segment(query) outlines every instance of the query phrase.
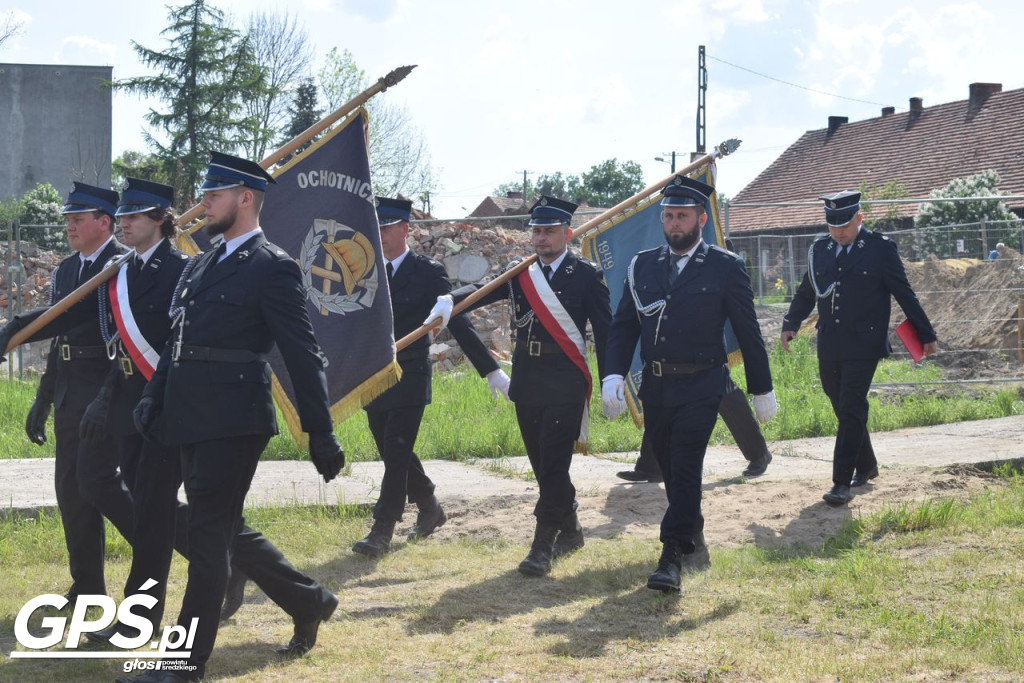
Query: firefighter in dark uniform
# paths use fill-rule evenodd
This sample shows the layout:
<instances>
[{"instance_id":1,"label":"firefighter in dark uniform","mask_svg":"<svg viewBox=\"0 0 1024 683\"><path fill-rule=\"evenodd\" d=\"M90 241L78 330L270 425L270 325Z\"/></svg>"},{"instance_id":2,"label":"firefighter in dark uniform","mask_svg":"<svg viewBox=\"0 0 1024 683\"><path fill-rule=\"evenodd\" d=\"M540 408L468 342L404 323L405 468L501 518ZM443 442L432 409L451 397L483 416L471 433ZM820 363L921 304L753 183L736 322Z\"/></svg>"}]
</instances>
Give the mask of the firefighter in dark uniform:
<instances>
[{"instance_id":1,"label":"firefighter in dark uniform","mask_svg":"<svg viewBox=\"0 0 1024 683\"><path fill-rule=\"evenodd\" d=\"M223 237L220 247L189 262L172 299L173 334L133 416L143 435L159 435L167 445L181 447L181 466L188 503L188 580L177 624L187 627L198 617L190 658L177 660L178 669L150 672L135 680L154 681L196 680L202 677L216 637L220 610L228 578L230 547L243 526L242 507L262 451L277 429L267 355L276 343L297 391L297 406L304 432L308 433L311 460L327 482L337 475L345 461L332 429L323 357L309 321L300 269L293 259L266 240L259 225L259 214L270 177L258 164L214 151L203 186L207 234ZM320 623L332 616L338 599L318 583L296 571L279 552L268 554L268 560L245 572L294 618L295 631L283 654L303 654L314 645Z\"/></svg>"},{"instance_id":2,"label":"firefighter in dark uniform","mask_svg":"<svg viewBox=\"0 0 1024 683\"><path fill-rule=\"evenodd\" d=\"M374 522L368 535L353 545L353 551L375 557L389 551L395 524L402 519L407 500L417 505L418 515L408 540L426 537L446 522L446 515L434 493L435 487L413 449L425 408L431 399L431 366L429 356L430 338L426 334L399 352L397 358L402 370L401 380L365 407L370 429L385 468L378 499L373 510ZM376 197L376 205L393 313L395 338L399 339L419 327L439 297L452 291L444 266L426 256L411 251L407 244L412 203L408 200ZM479 337L466 315L460 315L451 320L449 329L480 375L487 378L493 392L507 393L508 379Z\"/></svg>"},{"instance_id":3,"label":"firefighter in dark uniform","mask_svg":"<svg viewBox=\"0 0 1024 683\"><path fill-rule=\"evenodd\" d=\"M575 440L584 440L591 380L585 357L585 334L588 320L592 329L599 369L603 368L610 310L608 289L597 266L576 256L566 247L571 235L569 226L576 204L543 195L531 209L531 242L539 259L530 268L475 303L474 308L506 299L510 299L515 337L509 397L514 404L519 428L540 492L534 513L537 519L532 548L517 569L525 575L538 576L549 573L553 559L581 548L585 542L576 511L575 490L569 472ZM445 321L452 305L478 289L481 285L468 285L439 300L430 318L440 314ZM531 300L538 302L539 312Z\"/></svg>"},{"instance_id":4,"label":"firefighter in dark uniform","mask_svg":"<svg viewBox=\"0 0 1024 683\"><path fill-rule=\"evenodd\" d=\"M839 421L833 459L833 486L823 497L827 504L838 507L848 503L852 487L862 486L878 475L877 463L867 430L868 409L867 395L878 361L891 353L888 337L891 302L893 296L917 331L926 355L937 351L936 334L908 281L895 243L882 234L863 229L859 192L844 191L823 197L829 234L815 241L809 250L808 269L784 319L781 341L786 351L805 318L817 306L819 377Z\"/></svg>"},{"instance_id":5,"label":"firefighter in dark uniform","mask_svg":"<svg viewBox=\"0 0 1024 683\"><path fill-rule=\"evenodd\" d=\"M97 319L98 293L94 291L25 341L53 338L45 371L25 424L29 439L38 444L45 442L45 425L52 405L54 409L54 430L56 442L55 489L68 551L72 585L65 597L72 601L81 594L105 594L104 566L105 546L104 516L130 541L133 524L132 499L118 471L118 454L110 437L89 442L79 438L80 425L84 412L103 385L110 364ZM55 304L100 271L112 259L128 250L114 238L114 215L119 198L117 192L76 182L63 208L70 245L77 253L62 261L52 275L50 305ZM0 331L0 349L6 349L11 337L46 311L44 307L18 315Z\"/></svg>"},{"instance_id":6,"label":"firefighter in dark uniform","mask_svg":"<svg viewBox=\"0 0 1024 683\"><path fill-rule=\"evenodd\" d=\"M602 389L606 415L612 420L625 410L624 379L639 340L644 367L639 395L644 407L645 424L664 479L669 505L661 524L662 554L656 571L648 577L648 588L665 591L680 591L682 565L691 561L703 529L700 506L703 459L728 379L724 333L725 322L730 320L744 360L748 391L754 395L754 409L760 422L768 421L777 411L767 356L754 309L751 284L741 260L732 253L701 241L701 230L707 221L706 204L714 189L703 182L677 175L663 190L662 219L668 245L638 253L630 265L624 291L609 332L607 370Z\"/></svg>"}]
</instances>

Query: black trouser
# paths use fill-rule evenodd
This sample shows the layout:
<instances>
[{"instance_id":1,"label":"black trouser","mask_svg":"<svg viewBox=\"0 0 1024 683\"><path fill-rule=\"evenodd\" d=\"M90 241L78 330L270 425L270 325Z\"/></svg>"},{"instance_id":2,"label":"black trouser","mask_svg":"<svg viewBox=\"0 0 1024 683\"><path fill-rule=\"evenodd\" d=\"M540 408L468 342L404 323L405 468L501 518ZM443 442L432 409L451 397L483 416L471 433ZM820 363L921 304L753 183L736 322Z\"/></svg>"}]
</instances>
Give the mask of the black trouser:
<instances>
[{"instance_id":1,"label":"black trouser","mask_svg":"<svg viewBox=\"0 0 1024 683\"><path fill-rule=\"evenodd\" d=\"M701 494L703 462L707 447L717 416L720 397L714 396L679 406L666 407L645 406L644 414L646 429L663 475L669 504L661 524L660 539L663 543L673 540L680 542L685 553L694 552L694 532L703 529L703 518L701 514Z\"/></svg>"},{"instance_id":2,"label":"black trouser","mask_svg":"<svg viewBox=\"0 0 1024 683\"><path fill-rule=\"evenodd\" d=\"M407 501L418 504L429 502L434 495L435 485L426 474L420 460L413 450L415 445L425 406L419 405L380 411L367 411L369 427L385 468L379 496L373 512L374 518L384 521L401 521Z\"/></svg>"},{"instance_id":3,"label":"black trouser","mask_svg":"<svg viewBox=\"0 0 1024 683\"><path fill-rule=\"evenodd\" d=\"M585 402L548 406L538 406L515 403L516 415L521 434L533 471L538 482L539 498L534 513L540 524L559 525L572 511L576 493L569 474L573 450L573 442L578 438Z\"/></svg>"},{"instance_id":4,"label":"black trouser","mask_svg":"<svg viewBox=\"0 0 1024 683\"><path fill-rule=\"evenodd\" d=\"M157 598L158 602L151 611L138 606L135 612L141 616L146 616L156 628L161 622L165 606L166 586L174 549L187 558L187 506L178 501L177 494L182 480L180 448L164 446L158 442L144 440L140 434L120 437L122 471L126 473L134 472L132 479L132 494L135 505L135 525L132 544L133 554L130 572L125 584L125 596L143 592ZM146 591L140 588L150 579L157 582Z\"/></svg>"},{"instance_id":5,"label":"black trouser","mask_svg":"<svg viewBox=\"0 0 1024 683\"><path fill-rule=\"evenodd\" d=\"M55 451L55 490L69 556L69 568L73 582L71 592L78 594L105 594L104 566L105 550L105 531L103 517L109 519L123 536L130 541L133 527L132 499L118 472L118 453L113 440L109 437L93 441L79 440L79 427L84 410L62 407L54 411Z\"/></svg>"},{"instance_id":6,"label":"black trouser","mask_svg":"<svg viewBox=\"0 0 1024 683\"><path fill-rule=\"evenodd\" d=\"M754 461L768 452L768 447L756 418L744 393L730 377L718 409L719 413L733 437L742 454L747 461ZM655 454L651 448L645 431L642 441L640 452L634 468L638 471L656 473L660 472Z\"/></svg>"},{"instance_id":7,"label":"black trouser","mask_svg":"<svg viewBox=\"0 0 1024 683\"><path fill-rule=\"evenodd\" d=\"M878 363L878 359L862 360L824 360L819 357L819 372L823 389L830 401L838 420L838 424L833 463L833 484L838 485L849 485L855 472L868 472L878 466L867 429L869 407L867 395Z\"/></svg>"},{"instance_id":8,"label":"black trouser","mask_svg":"<svg viewBox=\"0 0 1024 683\"><path fill-rule=\"evenodd\" d=\"M177 624L188 628L195 617L198 621L189 664L197 666L197 675L202 676L216 639L221 607L224 598L231 560L299 624L319 618L330 595L318 582L296 570L262 534L245 527L242 512L244 501L261 454L269 439L270 435L254 435L207 441L183 446L181 463L188 502L188 547L189 557L188 580Z\"/></svg>"}]
</instances>

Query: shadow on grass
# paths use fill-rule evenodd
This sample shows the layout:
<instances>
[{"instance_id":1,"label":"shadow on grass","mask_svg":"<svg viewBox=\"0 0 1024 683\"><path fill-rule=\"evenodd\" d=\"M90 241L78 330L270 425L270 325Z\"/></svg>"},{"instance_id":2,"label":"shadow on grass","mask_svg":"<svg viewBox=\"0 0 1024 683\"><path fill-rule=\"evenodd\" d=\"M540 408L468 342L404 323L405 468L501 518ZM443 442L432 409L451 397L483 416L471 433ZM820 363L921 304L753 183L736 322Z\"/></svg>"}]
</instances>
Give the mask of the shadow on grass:
<instances>
[{"instance_id":1,"label":"shadow on grass","mask_svg":"<svg viewBox=\"0 0 1024 683\"><path fill-rule=\"evenodd\" d=\"M736 611L738 603L723 603L705 614L688 614L685 595L666 594L646 589L646 575L656 566L653 557L651 561L628 563L611 568L585 569L570 575L536 578L523 576L514 569L476 584L451 589L440 596L436 602L408 624L407 631L412 635L435 633L450 634L476 623L493 623L536 611L598 600L577 619L554 617L538 621L534 627L534 635L565 635L566 641L552 646L552 654L587 657L602 655L609 642L619 640L659 641L682 631L697 629L710 621L726 617Z\"/></svg>"}]
</instances>

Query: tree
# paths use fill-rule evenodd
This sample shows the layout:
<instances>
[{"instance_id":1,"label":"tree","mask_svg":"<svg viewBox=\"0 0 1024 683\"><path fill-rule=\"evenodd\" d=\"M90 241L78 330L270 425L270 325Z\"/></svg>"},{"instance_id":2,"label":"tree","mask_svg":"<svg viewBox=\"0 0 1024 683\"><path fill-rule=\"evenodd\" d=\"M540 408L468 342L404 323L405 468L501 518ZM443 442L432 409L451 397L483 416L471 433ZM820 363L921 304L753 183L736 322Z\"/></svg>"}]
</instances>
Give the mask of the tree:
<instances>
[{"instance_id":1,"label":"tree","mask_svg":"<svg viewBox=\"0 0 1024 683\"><path fill-rule=\"evenodd\" d=\"M9 11L0 18L0 46L2 46L7 40L20 34L24 27L24 22L15 10Z\"/></svg>"},{"instance_id":2,"label":"tree","mask_svg":"<svg viewBox=\"0 0 1024 683\"><path fill-rule=\"evenodd\" d=\"M127 177L133 177L169 185L173 185L175 179L168 175L164 166L157 156L134 150L127 150L112 162L111 169L111 186L116 190L120 190L124 185Z\"/></svg>"},{"instance_id":3,"label":"tree","mask_svg":"<svg viewBox=\"0 0 1024 683\"><path fill-rule=\"evenodd\" d=\"M873 186L866 181L862 182L858 188L862 195L862 211L867 214L870 210L872 201L903 199L909 197L909 193L905 186L897 179L883 185ZM900 204L886 204L883 218L865 218L864 225L870 229L881 229L884 224L893 225L900 219Z\"/></svg>"},{"instance_id":4,"label":"tree","mask_svg":"<svg viewBox=\"0 0 1024 683\"><path fill-rule=\"evenodd\" d=\"M406 110L379 98L372 98L366 105L369 115L370 161L371 178L375 194L387 196L425 197L437 184L427 149L420 133L413 125ZM368 86L365 74L357 65L349 50L338 51L335 47L328 55L324 66L319 73L320 88L329 110L333 110L348 101Z\"/></svg>"},{"instance_id":5,"label":"tree","mask_svg":"<svg viewBox=\"0 0 1024 683\"><path fill-rule=\"evenodd\" d=\"M296 88L292 104L288 110L291 120L282 138L281 143L286 143L306 130L321 118L321 111L317 107L317 87L313 78L306 78ZM296 151L302 151L312 143L307 143L299 147ZM281 162L283 163L290 159L290 155Z\"/></svg>"},{"instance_id":6,"label":"tree","mask_svg":"<svg viewBox=\"0 0 1024 683\"><path fill-rule=\"evenodd\" d=\"M974 175L956 178L944 187L930 192L930 198L985 197L976 201L936 202L924 203L917 218L916 226L920 228L936 228L956 225L956 229L922 231L923 248L926 252L949 256L958 252L955 242L962 239L969 255L985 259L984 247L999 241L1011 241L1019 230L1020 221L1006 206L1000 196L1005 194L996 189L1000 179L997 172L990 169Z\"/></svg>"},{"instance_id":7,"label":"tree","mask_svg":"<svg viewBox=\"0 0 1024 683\"><path fill-rule=\"evenodd\" d=\"M20 201L20 221L23 226L40 226L24 228L23 239L34 242L41 248L56 251L66 251L68 247L63 227L64 221L61 211L65 200L57 189L47 183L39 183L25 194Z\"/></svg>"},{"instance_id":8,"label":"tree","mask_svg":"<svg viewBox=\"0 0 1024 683\"><path fill-rule=\"evenodd\" d=\"M240 145L246 158L259 160L266 156L269 146L289 124L289 93L296 88L303 75L308 73L312 57L307 34L292 14L259 13L251 15L246 33L255 63L260 68L262 78L261 87L254 89L251 95L243 100L243 109L246 113Z\"/></svg>"},{"instance_id":9,"label":"tree","mask_svg":"<svg viewBox=\"0 0 1024 683\"><path fill-rule=\"evenodd\" d=\"M561 172L540 176L535 183L527 181L524 197L527 201L534 195L547 195L577 203L585 201L592 206L609 208L629 198L645 188L642 169L637 163L630 161L620 163L614 158L595 165L579 176L573 175L565 175ZM523 182L512 181L498 186L494 191L494 196L505 196L508 191L523 192Z\"/></svg>"},{"instance_id":10,"label":"tree","mask_svg":"<svg viewBox=\"0 0 1024 683\"><path fill-rule=\"evenodd\" d=\"M153 129L144 133L147 144L160 161L167 176L173 179L179 209L191 206L194 202L199 181L207 164L209 150L234 151L241 137L242 102L251 94L263 88L262 70L256 66L250 41L226 24L224 13L209 4L207 0L194 0L189 4L169 11L170 25L161 32L169 44L163 53L131 42L142 64L157 71L157 75L132 78L116 82L115 87L129 92L162 98L166 106L166 111L151 110L145 117Z\"/></svg>"}]
</instances>

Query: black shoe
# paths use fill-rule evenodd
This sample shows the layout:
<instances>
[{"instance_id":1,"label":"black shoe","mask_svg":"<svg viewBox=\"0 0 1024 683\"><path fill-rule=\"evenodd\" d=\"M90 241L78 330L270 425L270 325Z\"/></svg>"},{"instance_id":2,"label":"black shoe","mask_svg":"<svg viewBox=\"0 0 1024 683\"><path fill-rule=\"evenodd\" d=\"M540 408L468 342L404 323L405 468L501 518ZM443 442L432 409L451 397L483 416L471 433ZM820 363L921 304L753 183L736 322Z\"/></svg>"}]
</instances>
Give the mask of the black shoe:
<instances>
[{"instance_id":1,"label":"black shoe","mask_svg":"<svg viewBox=\"0 0 1024 683\"><path fill-rule=\"evenodd\" d=\"M663 481L662 475L657 472L649 472L638 470L628 470L615 473L617 477L632 482L647 482L658 483Z\"/></svg>"},{"instance_id":2,"label":"black shoe","mask_svg":"<svg viewBox=\"0 0 1024 683\"><path fill-rule=\"evenodd\" d=\"M389 552L395 524L394 521L375 520L368 535L355 543L352 547L352 551L372 557L379 557Z\"/></svg>"},{"instance_id":3,"label":"black shoe","mask_svg":"<svg viewBox=\"0 0 1024 683\"><path fill-rule=\"evenodd\" d=\"M764 474L768 466L773 459L771 453L766 451L761 457L748 463L747 467L743 470L742 475L745 477L755 477Z\"/></svg>"},{"instance_id":4,"label":"black shoe","mask_svg":"<svg viewBox=\"0 0 1024 683\"><path fill-rule=\"evenodd\" d=\"M408 535L408 540L412 541L430 536L436 529L444 525L447 521L447 517L442 507L435 498L432 505L427 504L426 509L420 508L414 526Z\"/></svg>"},{"instance_id":5,"label":"black shoe","mask_svg":"<svg viewBox=\"0 0 1024 683\"><path fill-rule=\"evenodd\" d=\"M845 485L834 485L827 493L823 495L823 499L829 506L836 507L840 507L846 504L850 498L850 487Z\"/></svg>"},{"instance_id":6,"label":"black shoe","mask_svg":"<svg viewBox=\"0 0 1024 683\"><path fill-rule=\"evenodd\" d=\"M528 576L544 576L550 572L553 555L553 547L558 530L557 526L537 522L534 539L527 557L518 565L518 572Z\"/></svg>"},{"instance_id":7,"label":"black shoe","mask_svg":"<svg viewBox=\"0 0 1024 683\"><path fill-rule=\"evenodd\" d=\"M232 565L220 616L220 621L224 622L228 620L236 613L243 603L245 586L249 578L243 572L233 565Z\"/></svg>"},{"instance_id":8,"label":"black shoe","mask_svg":"<svg viewBox=\"0 0 1024 683\"><path fill-rule=\"evenodd\" d=\"M277 650L277 654L288 657L298 657L306 654L316 645L318 630L321 623L330 619L337 607L339 602L337 596L327 592L328 597L322 607L322 611L318 618L302 624L295 623L293 636L287 645Z\"/></svg>"},{"instance_id":9,"label":"black shoe","mask_svg":"<svg viewBox=\"0 0 1024 683\"><path fill-rule=\"evenodd\" d=\"M676 541L669 541L664 544L662 553L656 571L648 577L647 588L667 592L681 592L681 574L682 554L680 544Z\"/></svg>"},{"instance_id":10,"label":"black shoe","mask_svg":"<svg viewBox=\"0 0 1024 683\"><path fill-rule=\"evenodd\" d=\"M201 680L201 676L194 676L174 671L162 670L149 671L137 676L120 676L115 679L115 683L195 683Z\"/></svg>"},{"instance_id":11,"label":"black shoe","mask_svg":"<svg viewBox=\"0 0 1024 683\"><path fill-rule=\"evenodd\" d=\"M866 485L869 481L878 477L879 473L877 466L875 466L872 470L866 473L855 473L850 485L852 487L860 487Z\"/></svg>"},{"instance_id":12,"label":"black shoe","mask_svg":"<svg viewBox=\"0 0 1024 683\"><path fill-rule=\"evenodd\" d=\"M570 554L584 547L585 542L582 527L579 522L575 509L567 515L563 523L560 527L552 549L552 559L556 559L563 556Z\"/></svg>"},{"instance_id":13,"label":"black shoe","mask_svg":"<svg viewBox=\"0 0 1024 683\"><path fill-rule=\"evenodd\" d=\"M114 635L119 634L127 638L137 638L141 633L140 629L117 622L116 622L109 627L97 632L87 632L84 634L87 639L93 642L102 643L109 643L111 639Z\"/></svg>"}]
</instances>

